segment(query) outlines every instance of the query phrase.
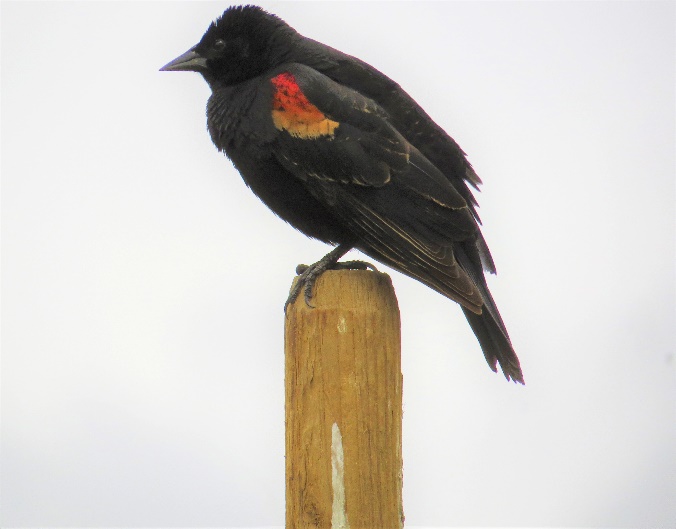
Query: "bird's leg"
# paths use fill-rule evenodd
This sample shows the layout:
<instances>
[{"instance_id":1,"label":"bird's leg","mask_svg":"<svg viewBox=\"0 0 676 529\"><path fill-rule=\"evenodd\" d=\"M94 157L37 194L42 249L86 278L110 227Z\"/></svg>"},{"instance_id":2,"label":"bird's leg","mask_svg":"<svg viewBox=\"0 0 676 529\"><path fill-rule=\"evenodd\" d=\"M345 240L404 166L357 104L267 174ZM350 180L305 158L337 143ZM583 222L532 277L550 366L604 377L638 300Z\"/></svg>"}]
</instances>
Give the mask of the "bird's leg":
<instances>
[{"instance_id":1,"label":"bird's leg","mask_svg":"<svg viewBox=\"0 0 676 529\"><path fill-rule=\"evenodd\" d=\"M288 306L295 301L303 288L304 294L305 302L309 307L314 308L310 301L312 297L312 291L314 284L321 274L327 270L332 269L365 269L370 268L377 272L376 267L369 263L361 261L347 261L341 263L337 261L347 252L352 249L352 245L340 244L321 259L312 265L297 265L296 272L299 276L290 293L284 306L285 313Z\"/></svg>"}]
</instances>

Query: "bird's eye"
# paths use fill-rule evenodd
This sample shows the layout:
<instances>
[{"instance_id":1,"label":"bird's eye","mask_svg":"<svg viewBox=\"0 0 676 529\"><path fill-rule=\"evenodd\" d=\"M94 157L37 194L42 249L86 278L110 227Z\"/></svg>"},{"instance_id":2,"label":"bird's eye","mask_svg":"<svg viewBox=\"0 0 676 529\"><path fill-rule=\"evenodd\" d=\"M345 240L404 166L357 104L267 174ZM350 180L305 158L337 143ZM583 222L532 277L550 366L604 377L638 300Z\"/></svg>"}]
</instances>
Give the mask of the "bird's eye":
<instances>
[{"instance_id":1,"label":"bird's eye","mask_svg":"<svg viewBox=\"0 0 676 529\"><path fill-rule=\"evenodd\" d=\"M215 51L221 51L225 49L226 47L226 42L222 39L217 39L212 46Z\"/></svg>"}]
</instances>

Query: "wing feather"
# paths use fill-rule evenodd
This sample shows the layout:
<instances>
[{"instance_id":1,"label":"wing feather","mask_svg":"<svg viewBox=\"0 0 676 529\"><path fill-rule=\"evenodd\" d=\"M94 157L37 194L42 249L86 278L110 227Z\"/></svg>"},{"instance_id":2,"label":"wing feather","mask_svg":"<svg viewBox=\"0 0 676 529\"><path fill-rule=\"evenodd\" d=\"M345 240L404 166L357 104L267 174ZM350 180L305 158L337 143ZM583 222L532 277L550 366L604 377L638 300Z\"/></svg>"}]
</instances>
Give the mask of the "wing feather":
<instances>
[{"instance_id":1,"label":"wing feather","mask_svg":"<svg viewBox=\"0 0 676 529\"><path fill-rule=\"evenodd\" d=\"M354 234L357 247L372 257L420 281L459 303L472 313L481 314L483 300L480 290L456 259L453 248L459 241L475 241L480 234L478 224L467 202L448 179L416 148L409 143L390 123L388 114L372 100L304 65L291 64L274 73L273 83L278 89L283 78L285 91L278 99L284 103L275 106L278 113L295 104L292 117L275 115L275 125L279 131L273 151L279 162L290 172L303 181L309 192L329 208L333 215ZM326 135L303 134L304 129L287 130L278 124L293 124L295 120L304 126L309 121L338 123ZM303 109L310 109L305 117Z\"/></svg>"}]
</instances>

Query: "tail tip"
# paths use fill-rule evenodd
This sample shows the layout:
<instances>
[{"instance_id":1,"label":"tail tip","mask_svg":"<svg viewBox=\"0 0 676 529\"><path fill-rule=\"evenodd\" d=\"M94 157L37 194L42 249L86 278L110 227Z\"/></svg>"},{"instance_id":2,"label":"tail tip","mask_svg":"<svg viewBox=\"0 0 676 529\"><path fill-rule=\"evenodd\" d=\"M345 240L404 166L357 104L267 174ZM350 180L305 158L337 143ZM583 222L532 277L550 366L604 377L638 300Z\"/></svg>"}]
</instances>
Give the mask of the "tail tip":
<instances>
[{"instance_id":1,"label":"tail tip","mask_svg":"<svg viewBox=\"0 0 676 529\"><path fill-rule=\"evenodd\" d=\"M522 371L521 371L520 367L516 367L511 366L506 368L501 365L502 370L505 377L508 381L513 381L514 383L518 383L525 386L525 383Z\"/></svg>"}]
</instances>

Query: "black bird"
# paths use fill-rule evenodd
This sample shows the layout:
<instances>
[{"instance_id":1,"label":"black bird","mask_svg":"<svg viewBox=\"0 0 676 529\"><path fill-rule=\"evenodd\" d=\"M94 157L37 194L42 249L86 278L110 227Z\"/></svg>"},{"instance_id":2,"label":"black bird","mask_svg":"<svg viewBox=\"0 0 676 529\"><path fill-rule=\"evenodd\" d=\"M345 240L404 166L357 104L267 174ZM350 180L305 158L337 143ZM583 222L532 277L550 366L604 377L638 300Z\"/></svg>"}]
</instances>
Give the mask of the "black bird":
<instances>
[{"instance_id":1,"label":"black bird","mask_svg":"<svg viewBox=\"0 0 676 529\"><path fill-rule=\"evenodd\" d=\"M230 158L248 186L273 212L306 235L335 246L323 259L303 270L287 304L293 302L302 288L309 304L315 279L353 247L370 257L421 282L460 304L493 372L498 362L506 378L523 383L522 371L505 326L487 286L483 271L495 273L495 265L479 227L480 221L470 186L476 189L481 182L458 144L395 82L365 62L303 36L279 18L253 5L230 7L209 28L196 46L161 68L165 71L193 71L201 73L213 92L207 103L207 126L215 146Z\"/></svg>"}]
</instances>

